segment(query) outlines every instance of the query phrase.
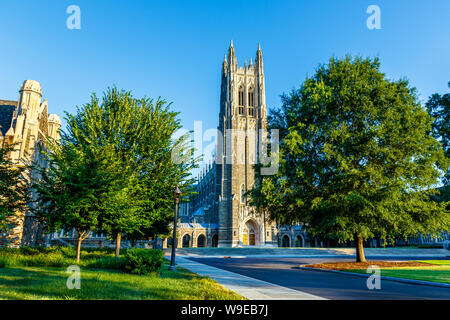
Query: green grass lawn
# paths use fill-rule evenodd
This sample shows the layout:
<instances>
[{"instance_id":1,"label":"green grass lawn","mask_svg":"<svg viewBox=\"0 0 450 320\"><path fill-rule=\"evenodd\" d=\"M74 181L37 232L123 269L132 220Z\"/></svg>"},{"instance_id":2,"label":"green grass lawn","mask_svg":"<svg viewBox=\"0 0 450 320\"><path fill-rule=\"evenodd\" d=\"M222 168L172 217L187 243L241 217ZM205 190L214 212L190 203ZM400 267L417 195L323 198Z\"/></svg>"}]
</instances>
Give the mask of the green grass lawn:
<instances>
[{"instance_id":1,"label":"green grass lawn","mask_svg":"<svg viewBox=\"0 0 450 320\"><path fill-rule=\"evenodd\" d=\"M419 260L416 262L422 262L431 264L436 265L450 265L450 260Z\"/></svg>"},{"instance_id":2,"label":"green grass lawn","mask_svg":"<svg viewBox=\"0 0 450 320\"><path fill-rule=\"evenodd\" d=\"M120 271L81 268L81 289L75 289L71 290L67 288L66 282L69 275L64 268L40 267L12 267L0 268L0 299L37 299L41 300L50 299L147 299L157 300L162 299L177 300L191 299L210 300L221 299L225 300L234 299L244 299L243 297L223 287L211 279L199 276L181 268L174 272L167 271L167 264L163 267L161 276L153 275L140 276L124 273Z\"/></svg>"},{"instance_id":3,"label":"green grass lawn","mask_svg":"<svg viewBox=\"0 0 450 320\"><path fill-rule=\"evenodd\" d=\"M429 267L425 266L421 267L403 267L381 268L381 276L401 278L417 280L437 282L444 283L450 283L450 260L423 260L422 262L428 263L431 265ZM358 270L344 270L347 271L361 273L366 274L366 269L360 269Z\"/></svg>"}]
</instances>

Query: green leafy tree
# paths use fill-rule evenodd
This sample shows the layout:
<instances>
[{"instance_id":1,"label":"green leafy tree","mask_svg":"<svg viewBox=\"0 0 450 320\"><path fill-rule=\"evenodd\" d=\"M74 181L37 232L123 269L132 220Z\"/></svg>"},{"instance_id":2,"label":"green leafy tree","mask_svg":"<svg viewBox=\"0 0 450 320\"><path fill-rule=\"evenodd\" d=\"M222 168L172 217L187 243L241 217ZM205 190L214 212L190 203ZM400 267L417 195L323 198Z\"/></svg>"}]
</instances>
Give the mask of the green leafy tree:
<instances>
[{"instance_id":1,"label":"green leafy tree","mask_svg":"<svg viewBox=\"0 0 450 320\"><path fill-rule=\"evenodd\" d=\"M130 234L139 230L146 224L144 218L142 211L142 194L140 189L140 185L136 179L130 179L128 186L125 183L117 188L114 186L116 182L114 182L113 186L106 194L103 202L104 204L104 209L103 213L100 217L100 222L99 227L102 228L102 232L108 233L111 237L116 239L116 256L119 256L120 250L120 244L123 233Z\"/></svg>"},{"instance_id":2,"label":"green leafy tree","mask_svg":"<svg viewBox=\"0 0 450 320\"><path fill-rule=\"evenodd\" d=\"M434 120L432 129L434 135L441 143L445 152L447 158L450 158L450 92L442 95L436 93L431 96L426 104L427 110ZM446 174L443 180L444 185L447 193L450 186L450 170L447 169ZM450 89L450 81L448 85Z\"/></svg>"},{"instance_id":3,"label":"green leafy tree","mask_svg":"<svg viewBox=\"0 0 450 320\"><path fill-rule=\"evenodd\" d=\"M406 80L390 81L381 73L378 59L347 58L340 60L332 58L327 65L320 66L313 77L307 78L301 87L282 97L282 107L274 112L269 120L271 126L280 128L280 168L277 174L260 178L254 189L250 193L253 204L268 211L271 218L282 224L303 223L312 234L333 237L340 241L355 240L357 261L365 261L363 240L374 237L385 239L414 236L420 233L436 235L450 227L449 213L445 208L445 203L434 202L430 196L436 192L433 186L438 182L444 168L448 165L441 146L437 140L429 134L433 121L418 101L415 91Z\"/></svg>"},{"instance_id":4,"label":"green leafy tree","mask_svg":"<svg viewBox=\"0 0 450 320\"><path fill-rule=\"evenodd\" d=\"M27 168L26 166L16 166L11 160L9 156L10 152L13 151L13 147L6 144L3 144L0 148L0 231L6 231L9 227L8 219L18 212L26 210L28 198L28 184L25 176Z\"/></svg>"},{"instance_id":5,"label":"green leafy tree","mask_svg":"<svg viewBox=\"0 0 450 320\"><path fill-rule=\"evenodd\" d=\"M47 154L49 163L48 168L34 168L40 171L40 178L33 181L33 187L37 193L35 212L37 218L45 222L47 231L52 232L59 230L75 230L77 234L77 248L76 261L79 262L82 242L97 228L99 215L103 212L102 201L108 191L107 187L113 179L107 169L109 165L107 156L108 150L95 149L84 140L80 140L75 143L70 142L67 134L63 133L60 142L48 141L47 146L49 150Z\"/></svg>"},{"instance_id":6,"label":"green leafy tree","mask_svg":"<svg viewBox=\"0 0 450 320\"><path fill-rule=\"evenodd\" d=\"M91 102L78 109L76 115L68 116L68 121L72 143L83 140L98 149L106 148L111 151L108 155L109 171L114 178L103 201L103 210L99 218L99 231L107 233L116 239L116 256L119 256L122 234L129 234L134 239L140 234L144 239L161 227L163 233L173 216L173 208L172 190L176 184L187 190L194 180L188 178L190 169L197 165L195 161L175 162L172 154L175 149L182 153L190 154L190 149L184 144L185 137L174 140L173 135L181 126L177 113L170 110L170 105L163 100L135 99L130 92L122 91L112 88L105 93L102 100L93 95Z\"/></svg>"}]
</instances>

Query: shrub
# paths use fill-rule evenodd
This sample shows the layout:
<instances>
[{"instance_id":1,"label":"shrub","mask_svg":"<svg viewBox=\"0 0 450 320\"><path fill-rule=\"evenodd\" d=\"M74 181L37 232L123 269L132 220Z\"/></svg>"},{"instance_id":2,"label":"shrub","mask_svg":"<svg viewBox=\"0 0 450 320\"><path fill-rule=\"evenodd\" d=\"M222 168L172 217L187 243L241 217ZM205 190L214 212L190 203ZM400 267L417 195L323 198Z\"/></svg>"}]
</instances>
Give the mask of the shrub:
<instances>
[{"instance_id":1,"label":"shrub","mask_svg":"<svg viewBox=\"0 0 450 320\"><path fill-rule=\"evenodd\" d=\"M34 267L64 267L75 264L76 250L72 247L35 247L23 247L19 248L0 248L0 257L3 267L17 267L21 266ZM107 254L109 250L83 250L83 254L81 262L78 264L81 266L87 266L95 263L111 254ZM107 263L104 261L98 263L98 266L105 265L112 266L112 263ZM119 269L123 266L123 262L119 267L115 267L112 269Z\"/></svg>"},{"instance_id":2,"label":"shrub","mask_svg":"<svg viewBox=\"0 0 450 320\"><path fill-rule=\"evenodd\" d=\"M19 250L20 254L27 256L30 256L37 255L41 253L37 248L29 247L21 247Z\"/></svg>"},{"instance_id":3,"label":"shrub","mask_svg":"<svg viewBox=\"0 0 450 320\"><path fill-rule=\"evenodd\" d=\"M124 268L128 273L143 275L153 273L159 273L162 265L163 264L164 254L162 250L154 249L136 249L128 249L125 255L125 263Z\"/></svg>"},{"instance_id":4,"label":"shrub","mask_svg":"<svg viewBox=\"0 0 450 320\"><path fill-rule=\"evenodd\" d=\"M135 274L141 274L158 273L163 262L164 255L162 250L136 249L128 249L123 257L117 258L113 256L114 248L83 248L81 261L77 264L82 267L102 269L111 269L120 270ZM76 249L72 247L50 247L46 248L42 247L35 248L29 247L23 247L18 249L8 248L0 248L0 268L11 267L65 267L75 264Z\"/></svg>"}]
</instances>

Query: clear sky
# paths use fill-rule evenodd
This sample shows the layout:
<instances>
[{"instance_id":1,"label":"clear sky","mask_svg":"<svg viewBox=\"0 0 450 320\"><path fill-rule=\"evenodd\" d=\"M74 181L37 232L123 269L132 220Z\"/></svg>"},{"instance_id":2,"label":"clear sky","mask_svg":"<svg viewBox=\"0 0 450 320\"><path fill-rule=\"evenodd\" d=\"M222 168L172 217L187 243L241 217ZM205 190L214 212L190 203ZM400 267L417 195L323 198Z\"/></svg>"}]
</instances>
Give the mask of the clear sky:
<instances>
[{"instance_id":1,"label":"clear sky","mask_svg":"<svg viewBox=\"0 0 450 320\"><path fill-rule=\"evenodd\" d=\"M239 65L244 65L244 59L254 59L259 41L263 52L266 81L266 101L269 108L279 106L279 95L299 86L307 75L312 75L319 63L326 63L330 56L343 57L346 53L380 58L383 72L391 79L408 78L417 89L423 102L433 92L446 93L450 74L450 0L395 0L283 1L268 0L224 1L184 1L44 0L0 1L0 99L16 100L21 83L26 79L38 80L42 85L44 98L48 99L50 112L62 116L64 111L73 112L76 105L87 103L92 92L100 94L109 86L132 90L135 96L162 97L173 103L173 108L179 112L185 129L192 129L195 120L202 120L204 129L217 127L221 62L232 38ZM66 28L67 7L73 4L81 8L81 30L70 30ZM381 30L369 30L366 25L368 6L375 4L381 8Z\"/></svg>"}]
</instances>

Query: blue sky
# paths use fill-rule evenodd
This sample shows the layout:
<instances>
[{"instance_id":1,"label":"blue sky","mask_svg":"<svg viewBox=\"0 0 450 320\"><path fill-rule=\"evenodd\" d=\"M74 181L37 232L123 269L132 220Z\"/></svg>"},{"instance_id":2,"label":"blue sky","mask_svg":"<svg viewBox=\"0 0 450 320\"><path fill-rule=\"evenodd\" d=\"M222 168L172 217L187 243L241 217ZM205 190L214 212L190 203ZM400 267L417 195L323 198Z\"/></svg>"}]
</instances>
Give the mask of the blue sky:
<instances>
[{"instance_id":1,"label":"blue sky","mask_svg":"<svg viewBox=\"0 0 450 320\"><path fill-rule=\"evenodd\" d=\"M221 62L232 38L239 64L256 56L257 42L261 43L265 67L267 104L269 108L279 106L279 95L299 86L307 75L312 75L318 64L327 62L330 56L343 57L346 53L380 58L383 72L391 79L408 78L424 101L433 92L446 92L450 74L450 0L421 1L413 0L379 1L347 1L268 1L264 0L230 1L150 1L76 0L66 1L46 0L34 1L22 0L18 1L0 1L0 99L17 100L20 84L26 79L38 80L42 84L44 98L48 99L50 112L62 115L64 111L73 112L76 105L87 103L92 92L100 94L109 86L115 85L134 92L135 96L162 97L173 103L173 108L181 113L182 123L186 129L192 129L195 120L202 120L204 129L217 127ZM81 30L66 29L66 8L73 3L81 8ZM370 30L366 27L367 7L374 4L381 8L381 30Z\"/></svg>"}]
</instances>

